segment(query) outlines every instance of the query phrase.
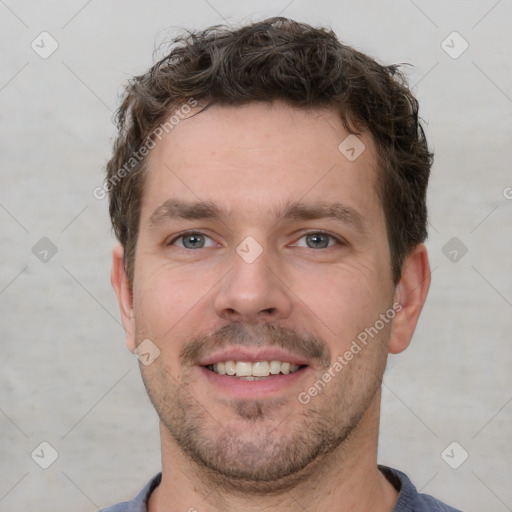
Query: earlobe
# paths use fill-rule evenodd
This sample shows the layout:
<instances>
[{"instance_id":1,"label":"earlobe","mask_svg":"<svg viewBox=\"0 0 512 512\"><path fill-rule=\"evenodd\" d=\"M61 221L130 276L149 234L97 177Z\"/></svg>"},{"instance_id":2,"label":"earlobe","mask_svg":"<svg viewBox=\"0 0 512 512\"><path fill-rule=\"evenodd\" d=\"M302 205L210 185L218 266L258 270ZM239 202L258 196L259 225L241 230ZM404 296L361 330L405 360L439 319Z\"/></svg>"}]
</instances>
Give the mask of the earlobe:
<instances>
[{"instance_id":1,"label":"earlobe","mask_svg":"<svg viewBox=\"0 0 512 512\"><path fill-rule=\"evenodd\" d=\"M395 295L395 303L401 304L401 309L397 313L393 321L389 350L390 353L395 354L401 352L407 348L410 342L418 321L419 317L427 296L430 284L430 271L427 250L424 244L418 244L404 261L401 278L396 288Z\"/></svg>"},{"instance_id":2,"label":"earlobe","mask_svg":"<svg viewBox=\"0 0 512 512\"><path fill-rule=\"evenodd\" d=\"M132 352L136 349L135 336L135 324L133 302L132 291L132 287L126 275L123 258L124 256L124 249L120 243L113 248L112 257L111 282L117 297L123 325L126 335L126 342L129 350Z\"/></svg>"}]
</instances>

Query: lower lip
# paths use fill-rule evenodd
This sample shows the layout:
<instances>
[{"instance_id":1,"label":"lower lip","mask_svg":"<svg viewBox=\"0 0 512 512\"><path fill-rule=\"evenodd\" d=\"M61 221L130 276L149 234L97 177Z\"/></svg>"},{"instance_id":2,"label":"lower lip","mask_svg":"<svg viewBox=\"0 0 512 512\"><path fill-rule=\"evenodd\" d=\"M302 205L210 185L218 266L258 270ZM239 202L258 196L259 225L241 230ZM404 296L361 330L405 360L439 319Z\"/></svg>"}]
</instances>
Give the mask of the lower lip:
<instances>
[{"instance_id":1,"label":"lower lip","mask_svg":"<svg viewBox=\"0 0 512 512\"><path fill-rule=\"evenodd\" d=\"M220 389L226 394L234 398L243 399L248 399L269 398L269 396L276 395L286 390L305 376L309 371L309 367L302 368L295 372L286 375L281 374L264 379L249 381L237 378L232 376L222 375L209 370L204 367L200 366L199 369L212 385Z\"/></svg>"}]
</instances>

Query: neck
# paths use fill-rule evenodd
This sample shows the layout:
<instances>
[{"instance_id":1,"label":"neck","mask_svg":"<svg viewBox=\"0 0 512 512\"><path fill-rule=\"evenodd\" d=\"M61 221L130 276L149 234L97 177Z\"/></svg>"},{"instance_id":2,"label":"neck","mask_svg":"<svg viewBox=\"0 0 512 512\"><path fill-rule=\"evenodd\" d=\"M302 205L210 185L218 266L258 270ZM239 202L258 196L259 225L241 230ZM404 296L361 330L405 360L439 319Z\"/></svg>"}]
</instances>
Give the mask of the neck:
<instances>
[{"instance_id":1,"label":"neck","mask_svg":"<svg viewBox=\"0 0 512 512\"><path fill-rule=\"evenodd\" d=\"M282 489L269 493L249 492L236 489L232 482L222 482L217 475L209 474L205 468L200 467L181 451L166 429L161 424L162 462L162 482L150 496L148 512L171 512L187 510L204 512L253 512L261 510L272 512L289 512L303 509L312 512L335 510L342 512L390 512L399 494L377 467L377 453L380 393L377 393L366 413L347 439L331 453L306 468L294 481L283 482Z\"/></svg>"}]
</instances>

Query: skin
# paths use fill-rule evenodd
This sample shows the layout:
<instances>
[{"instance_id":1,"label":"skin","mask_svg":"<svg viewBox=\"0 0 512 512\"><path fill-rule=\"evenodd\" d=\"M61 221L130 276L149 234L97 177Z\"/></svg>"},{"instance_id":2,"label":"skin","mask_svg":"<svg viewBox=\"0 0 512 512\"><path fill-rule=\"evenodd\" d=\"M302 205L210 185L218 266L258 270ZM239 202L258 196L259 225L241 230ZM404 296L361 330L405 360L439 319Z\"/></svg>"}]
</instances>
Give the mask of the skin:
<instances>
[{"instance_id":1,"label":"skin","mask_svg":"<svg viewBox=\"0 0 512 512\"><path fill-rule=\"evenodd\" d=\"M113 250L112 283L118 298L130 351L149 338L161 352L149 366L140 365L144 383L159 415L162 452L162 484L150 495L149 512L195 510L202 511L289 511L293 510L390 511L399 494L376 467L381 382L388 353L398 353L408 347L428 291L430 276L426 247L420 243L406 258L399 284L393 284L384 213L376 192L376 150L370 134L359 135L366 150L352 163L337 148L348 135L337 115L329 110L299 109L277 102L234 107L214 106L182 122L151 152L142 206L133 284L127 279L122 262L123 248L118 245ZM307 369L288 386L267 396L236 398L208 382L196 362L221 346L265 347L279 345L301 356L310 355ZM402 308L307 405L296 398L314 384L362 331L374 324L395 303ZM361 226L334 218L304 219L275 218L288 201L309 204L338 202L360 213ZM166 218L155 224L150 216L169 198L192 202L209 201L230 212L219 218L186 219ZM235 249L250 235L263 250L250 264ZM190 248L190 239L176 238L186 230L201 232L200 248ZM336 237L309 237L320 232Z\"/></svg>"}]
</instances>

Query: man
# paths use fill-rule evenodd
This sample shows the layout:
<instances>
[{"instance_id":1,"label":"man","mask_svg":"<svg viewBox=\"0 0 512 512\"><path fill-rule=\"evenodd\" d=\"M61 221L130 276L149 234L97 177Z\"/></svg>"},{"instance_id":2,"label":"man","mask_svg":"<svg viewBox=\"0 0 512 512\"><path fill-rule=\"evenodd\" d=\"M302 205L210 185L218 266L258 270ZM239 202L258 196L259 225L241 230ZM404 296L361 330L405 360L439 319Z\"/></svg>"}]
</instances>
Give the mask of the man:
<instances>
[{"instance_id":1,"label":"man","mask_svg":"<svg viewBox=\"0 0 512 512\"><path fill-rule=\"evenodd\" d=\"M326 511L451 511L456 510L418 492L405 474L376 464L382 378L388 353L399 353L408 346L428 292L430 277L426 246L426 191L432 158L418 119L418 105L395 66L384 66L338 41L333 33L280 17L235 29L215 27L176 40L170 54L129 84L118 116L119 133L107 171L110 212L119 244L113 251L112 283L118 298L129 349L138 355L143 381L160 419L162 470L132 502L116 505L108 511Z\"/></svg>"}]
</instances>

